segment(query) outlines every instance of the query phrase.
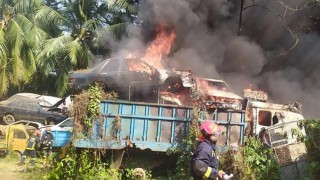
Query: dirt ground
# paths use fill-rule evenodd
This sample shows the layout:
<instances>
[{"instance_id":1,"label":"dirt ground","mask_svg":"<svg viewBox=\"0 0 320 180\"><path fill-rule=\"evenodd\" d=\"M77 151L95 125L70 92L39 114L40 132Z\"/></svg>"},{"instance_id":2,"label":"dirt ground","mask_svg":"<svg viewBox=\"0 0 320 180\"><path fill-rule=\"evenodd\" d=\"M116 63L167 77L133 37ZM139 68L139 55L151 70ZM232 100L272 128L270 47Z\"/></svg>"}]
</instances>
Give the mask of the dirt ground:
<instances>
[{"instance_id":1,"label":"dirt ground","mask_svg":"<svg viewBox=\"0 0 320 180\"><path fill-rule=\"evenodd\" d=\"M16 164L19 162L19 158L17 157L7 157L5 158L0 158L0 179L5 179L16 180L27 179L22 177L24 177L24 173L18 171L22 168Z\"/></svg>"}]
</instances>

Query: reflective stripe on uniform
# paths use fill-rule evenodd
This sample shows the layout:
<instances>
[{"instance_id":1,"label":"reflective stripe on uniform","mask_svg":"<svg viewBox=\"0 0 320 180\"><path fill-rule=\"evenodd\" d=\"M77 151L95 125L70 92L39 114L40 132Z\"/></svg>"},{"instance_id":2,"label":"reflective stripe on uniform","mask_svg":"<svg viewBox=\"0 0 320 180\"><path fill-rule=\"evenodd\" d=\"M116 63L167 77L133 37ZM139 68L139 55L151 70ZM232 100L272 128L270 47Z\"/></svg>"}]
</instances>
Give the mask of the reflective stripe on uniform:
<instances>
[{"instance_id":1,"label":"reflective stripe on uniform","mask_svg":"<svg viewBox=\"0 0 320 180\"><path fill-rule=\"evenodd\" d=\"M206 179L204 180L208 179L212 171L212 168L210 167L208 167L203 177L203 179Z\"/></svg>"},{"instance_id":2,"label":"reflective stripe on uniform","mask_svg":"<svg viewBox=\"0 0 320 180\"><path fill-rule=\"evenodd\" d=\"M34 145L35 147L35 138L30 138L27 143L27 144L26 150L34 150L35 149Z\"/></svg>"}]
</instances>

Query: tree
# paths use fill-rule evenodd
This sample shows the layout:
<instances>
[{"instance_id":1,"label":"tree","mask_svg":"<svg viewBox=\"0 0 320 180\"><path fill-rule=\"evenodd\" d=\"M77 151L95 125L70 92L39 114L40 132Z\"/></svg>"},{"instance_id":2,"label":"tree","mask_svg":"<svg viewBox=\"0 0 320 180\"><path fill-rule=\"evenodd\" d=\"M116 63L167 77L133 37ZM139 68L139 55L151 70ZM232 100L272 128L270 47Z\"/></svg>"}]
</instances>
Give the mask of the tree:
<instances>
[{"instance_id":1,"label":"tree","mask_svg":"<svg viewBox=\"0 0 320 180\"><path fill-rule=\"evenodd\" d=\"M10 85L19 87L29 82L36 71L36 54L40 52L41 43L46 37L46 33L38 27L36 22L33 18L34 14L42 7L40 0L21 1L1 1L1 7L0 12L2 16L0 31L0 96L6 95L7 92Z\"/></svg>"},{"instance_id":2,"label":"tree","mask_svg":"<svg viewBox=\"0 0 320 180\"><path fill-rule=\"evenodd\" d=\"M67 88L68 73L72 70L86 68L96 54L105 55L110 51L99 45L99 32L109 31L119 38L124 34L126 23L134 21L137 16L131 15L135 12L138 1L126 0L105 1L101 0L94 0L90 1L80 0L59 1L45 0L30 0L26 1L14 0L2 0L0 11L2 15L0 34L0 95L6 95L9 87L15 87L22 88L27 85L32 86L35 91L45 80L49 79L52 72L56 74L56 83L57 93L60 97L66 92Z\"/></svg>"},{"instance_id":3,"label":"tree","mask_svg":"<svg viewBox=\"0 0 320 180\"><path fill-rule=\"evenodd\" d=\"M54 4L54 7L59 14L63 16L64 22L63 24L57 26L55 31L50 32L51 36L45 43L43 51L38 56L40 68L46 76L47 75L54 70L57 75L57 79L56 83L58 96L62 96L67 90L68 73L72 70L82 69L88 67L95 54L108 54L108 50L99 45L99 31L109 31L116 35L121 36L125 31L126 23L134 19L131 15L134 11L134 6L138 3L134 1L126 1L124 0L111 2L99 0L88 1L82 0L73 0L71 1L61 1L60 6L50 1L45 1L49 5ZM53 14L47 18L49 14L43 13L37 18L45 18L53 21L58 18Z\"/></svg>"}]
</instances>

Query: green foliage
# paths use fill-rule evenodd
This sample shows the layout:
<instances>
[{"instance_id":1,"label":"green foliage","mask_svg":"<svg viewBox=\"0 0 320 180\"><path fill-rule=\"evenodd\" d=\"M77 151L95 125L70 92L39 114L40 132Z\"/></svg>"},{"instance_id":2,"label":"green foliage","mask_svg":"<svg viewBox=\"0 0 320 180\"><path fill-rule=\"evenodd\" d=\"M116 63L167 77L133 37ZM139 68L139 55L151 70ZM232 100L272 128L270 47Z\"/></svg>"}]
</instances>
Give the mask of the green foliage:
<instances>
[{"instance_id":1,"label":"green foliage","mask_svg":"<svg viewBox=\"0 0 320 180\"><path fill-rule=\"evenodd\" d=\"M258 139L254 137L249 137L246 141L245 147L243 149L244 165L247 167L245 171L244 175L251 177L247 179L251 179L253 173L255 179L280 179L280 169L278 164L276 160L273 156L273 154L272 149L264 147L263 143Z\"/></svg>"},{"instance_id":2,"label":"green foliage","mask_svg":"<svg viewBox=\"0 0 320 180\"><path fill-rule=\"evenodd\" d=\"M307 135L305 139L305 143L308 151L307 156L308 159L306 176L307 179L320 179L320 138L319 140L320 134L320 121L318 120L305 120L303 123Z\"/></svg>"},{"instance_id":3,"label":"green foliage","mask_svg":"<svg viewBox=\"0 0 320 180\"><path fill-rule=\"evenodd\" d=\"M99 157L93 156L93 154L97 154L91 152L87 150L83 150L79 153L74 149L70 149L67 155L62 160L55 156L53 163L53 167L49 173L44 176L44 179L54 180L63 179L77 179L81 180L94 179L121 179L121 173L114 169L106 168L102 162L101 162ZM99 150L94 150L97 151Z\"/></svg>"},{"instance_id":4,"label":"green foliage","mask_svg":"<svg viewBox=\"0 0 320 180\"><path fill-rule=\"evenodd\" d=\"M302 131L303 131L304 123L304 121L299 121L297 125L298 125L298 128L292 128L291 130L291 134L293 138L295 136L298 142L303 142L305 137L305 136Z\"/></svg>"},{"instance_id":5,"label":"green foliage","mask_svg":"<svg viewBox=\"0 0 320 180\"><path fill-rule=\"evenodd\" d=\"M264 147L263 143L258 139L254 137L250 137L246 139L244 147L239 147L239 150L237 151L230 150L224 153L220 154L219 164L221 169L228 173L233 173L235 178L235 179L248 180L256 179L261 180L259 179L266 180L276 180L280 179L280 168L276 160L273 156L272 149Z\"/></svg>"}]
</instances>

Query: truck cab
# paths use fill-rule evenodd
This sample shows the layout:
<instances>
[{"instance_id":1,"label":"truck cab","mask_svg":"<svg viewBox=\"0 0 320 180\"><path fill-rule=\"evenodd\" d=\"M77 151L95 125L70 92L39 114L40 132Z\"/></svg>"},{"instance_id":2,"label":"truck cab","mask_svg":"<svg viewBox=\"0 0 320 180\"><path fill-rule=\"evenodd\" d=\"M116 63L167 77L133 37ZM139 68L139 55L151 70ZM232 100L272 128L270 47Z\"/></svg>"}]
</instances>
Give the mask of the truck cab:
<instances>
[{"instance_id":1,"label":"truck cab","mask_svg":"<svg viewBox=\"0 0 320 180\"><path fill-rule=\"evenodd\" d=\"M304 118L301 112L301 106L296 106L300 103L294 103L293 105L285 104L281 104L271 103L267 102L267 94L262 91L253 91L246 89L244 95L247 99L246 100L246 123L247 121L246 134L249 135L256 135L260 137L263 132L266 131L268 138L267 138L269 142L265 142L271 147L276 147L278 146L296 143L298 141L297 137L292 135L292 129L299 128L299 124ZM302 127L301 131L302 135L305 135L305 131ZM290 108L294 106L296 108Z\"/></svg>"},{"instance_id":2,"label":"truck cab","mask_svg":"<svg viewBox=\"0 0 320 180\"><path fill-rule=\"evenodd\" d=\"M23 125L9 125L7 126L0 126L0 151L6 151L4 152L11 151L15 151L21 153L25 150L27 141L29 138L29 133L35 130L32 128L27 128Z\"/></svg>"}]
</instances>

